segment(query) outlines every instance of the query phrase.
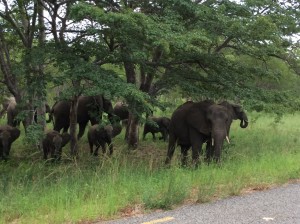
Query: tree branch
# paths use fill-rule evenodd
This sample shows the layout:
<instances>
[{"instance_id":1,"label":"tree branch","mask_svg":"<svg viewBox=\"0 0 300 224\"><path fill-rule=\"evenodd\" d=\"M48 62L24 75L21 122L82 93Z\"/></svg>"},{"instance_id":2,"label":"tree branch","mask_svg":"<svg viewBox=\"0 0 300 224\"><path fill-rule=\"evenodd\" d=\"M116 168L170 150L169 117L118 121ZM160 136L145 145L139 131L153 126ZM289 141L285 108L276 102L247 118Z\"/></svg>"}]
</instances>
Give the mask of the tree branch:
<instances>
[{"instance_id":1,"label":"tree branch","mask_svg":"<svg viewBox=\"0 0 300 224\"><path fill-rule=\"evenodd\" d=\"M234 38L232 37L227 37L227 39L225 39L225 41L219 46L215 49L215 53L219 53L223 48L227 47L229 42Z\"/></svg>"},{"instance_id":2,"label":"tree branch","mask_svg":"<svg viewBox=\"0 0 300 224\"><path fill-rule=\"evenodd\" d=\"M24 45L27 46L27 41L25 36L22 32L19 26L18 26L16 22L11 16L9 12L9 9L7 8L5 10L6 13L5 14L1 12L0 13L0 17L1 17L5 20L11 24L16 31ZM6 7L9 7L7 5L7 4L6 0L1 0L5 3Z\"/></svg>"}]
</instances>

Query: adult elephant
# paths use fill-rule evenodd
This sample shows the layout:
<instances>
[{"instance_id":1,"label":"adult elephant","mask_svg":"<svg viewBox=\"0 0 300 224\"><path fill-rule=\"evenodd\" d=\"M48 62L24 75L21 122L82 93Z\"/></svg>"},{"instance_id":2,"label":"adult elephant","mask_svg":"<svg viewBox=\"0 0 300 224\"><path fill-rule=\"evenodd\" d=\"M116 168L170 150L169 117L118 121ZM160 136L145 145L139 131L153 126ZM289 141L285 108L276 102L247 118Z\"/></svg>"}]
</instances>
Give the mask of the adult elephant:
<instances>
[{"instance_id":1,"label":"adult elephant","mask_svg":"<svg viewBox=\"0 0 300 224\"><path fill-rule=\"evenodd\" d=\"M149 117L146 122L144 126L143 134L143 138L144 140L146 136L149 131L152 135L154 141L155 139L155 133L159 133L160 132L162 136L160 139L163 139L165 142L167 139L169 131L170 119L171 118L165 117Z\"/></svg>"},{"instance_id":2,"label":"adult elephant","mask_svg":"<svg viewBox=\"0 0 300 224\"><path fill-rule=\"evenodd\" d=\"M113 110L111 102L103 97L101 94L96 96L81 96L78 98L77 119L77 123L79 124L79 128L78 139L80 139L83 135L87 124L90 120L91 125L98 124L101 119L102 119L102 115L103 111L107 113L110 120L113 114ZM63 128L63 132L67 132L70 125L70 115L71 101L63 100L64 101L59 101L54 104L51 111L49 118L48 123L54 118L54 130L60 132Z\"/></svg>"},{"instance_id":3,"label":"adult elephant","mask_svg":"<svg viewBox=\"0 0 300 224\"><path fill-rule=\"evenodd\" d=\"M0 128L0 159L6 159L9 155L12 143L20 136L20 130L15 127L13 127L9 125L1 125Z\"/></svg>"},{"instance_id":4,"label":"adult elephant","mask_svg":"<svg viewBox=\"0 0 300 224\"><path fill-rule=\"evenodd\" d=\"M192 159L194 164L197 165L199 161L199 155L201 152L203 143L207 142L208 145L207 150L207 156L209 161L213 157L218 162L220 161L221 151L224 140L228 138L230 127L233 120L239 119L241 120L240 127L246 128L248 124L248 119L246 114L239 105L231 104L225 101L220 104L216 104L210 100L204 100L206 101L196 102L189 101L178 107L173 113L171 118L169 136L169 140L167 156L165 164L169 164L173 155L175 149L176 143L181 146L182 165L186 165L188 149L192 146Z\"/></svg>"}]
</instances>

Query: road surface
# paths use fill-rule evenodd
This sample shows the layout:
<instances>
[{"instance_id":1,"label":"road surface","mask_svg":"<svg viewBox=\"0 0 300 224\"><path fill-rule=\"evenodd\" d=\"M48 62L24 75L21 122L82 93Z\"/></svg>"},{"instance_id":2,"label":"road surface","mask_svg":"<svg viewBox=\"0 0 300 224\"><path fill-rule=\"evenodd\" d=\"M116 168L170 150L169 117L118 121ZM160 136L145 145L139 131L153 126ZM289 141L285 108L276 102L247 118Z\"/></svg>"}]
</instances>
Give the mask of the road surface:
<instances>
[{"instance_id":1,"label":"road surface","mask_svg":"<svg viewBox=\"0 0 300 224\"><path fill-rule=\"evenodd\" d=\"M243 196L232 197L210 203L191 205L184 206L171 211L159 212L122 219L99 223L112 224L183 224L199 224L203 223L208 224L212 223L217 224L263 224L267 223L274 224L300 224L300 183L298 182L279 187L269 190L251 193Z\"/></svg>"}]
</instances>

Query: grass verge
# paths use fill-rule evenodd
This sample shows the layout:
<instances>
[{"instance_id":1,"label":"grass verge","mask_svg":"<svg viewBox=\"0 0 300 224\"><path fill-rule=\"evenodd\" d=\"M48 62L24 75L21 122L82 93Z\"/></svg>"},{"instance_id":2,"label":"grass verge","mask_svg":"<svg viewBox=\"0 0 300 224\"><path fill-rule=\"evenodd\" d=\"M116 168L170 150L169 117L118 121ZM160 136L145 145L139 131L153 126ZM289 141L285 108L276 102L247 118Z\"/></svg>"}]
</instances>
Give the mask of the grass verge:
<instances>
[{"instance_id":1,"label":"grass verge","mask_svg":"<svg viewBox=\"0 0 300 224\"><path fill-rule=\"evenodd\" d=\"M265 189L273 185L282 184L294 179L300 179L300 145L299 140L300 114L285 116L280 123L274 123L272 118L265 116L260 117L246 129L240 129L237 123L233 125L231 132L231 145L226 145L222 156L223 160L221 166L203 164L197 169L178 167L178 160L179 151L177 148L172 167L168 169L163 166L167 144L159 141L153 142L150 137L146 141L142 141L139 148L134 151L128 151L124 145L123 136L119 136L116 140L116 149L113 157L101 156L96 158L89 156L85 138L80 141L80 160L71 162L65 158L60 164L48 164L43 161L39 152L34 152L29 148L24 146L21 138L13 147L11 160L7 162L0 162L0 223L80 223L81 221L110 219L125 215L130 215L156 209L168 209L183 203L206 202L219 198L242 194L246 191Z\"/></svg>"}]
</instances>

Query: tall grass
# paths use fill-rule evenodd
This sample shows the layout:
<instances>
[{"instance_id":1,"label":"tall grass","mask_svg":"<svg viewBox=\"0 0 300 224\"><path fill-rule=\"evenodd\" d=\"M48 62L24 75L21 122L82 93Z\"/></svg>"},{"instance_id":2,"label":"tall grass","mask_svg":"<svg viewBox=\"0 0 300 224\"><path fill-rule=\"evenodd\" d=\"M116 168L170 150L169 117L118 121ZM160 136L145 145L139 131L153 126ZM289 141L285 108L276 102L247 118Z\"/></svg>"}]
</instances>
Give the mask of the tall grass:
<instances>
[{"instance_id":1,"label":"tall grass","mask_svg":"<svg viewBox=\"0 0 300 224\"><path fill-rule=\"evenodd\" d=\"M140 147L134 151L129 151L124 145L123 134L115 140L115 151L112 157L101 155L97 158L89 156L86 139L80 140L80 159L75 162L67 160L67 155L60 164L45 163L41 158L41 154L23 144L22 137L13 145L11 159L7 162L0 162L0 223L56 223L79 222L83 220L111 219L119 216L123 213L130 214L158 208L167 209L185 202L205 202L232 195L238 195L248 190L258 190L267 188L272 185L285 183L291 179L300 179L300 138L300 114L285 116L280 123L274 123L274 119L266 115L251 114L253 121L247 129L240 129L236 121L231 130L231 145L226 144L222 157L222 162L221 166L213 164L209 165L203 164L197 169L189 168L179 168L179 151L177 148L172 167L167 169L162 165L166 155L167 143L157 141L153 142L150 134L145 141L141 141Z\"/></svg>"}]
</instances>

